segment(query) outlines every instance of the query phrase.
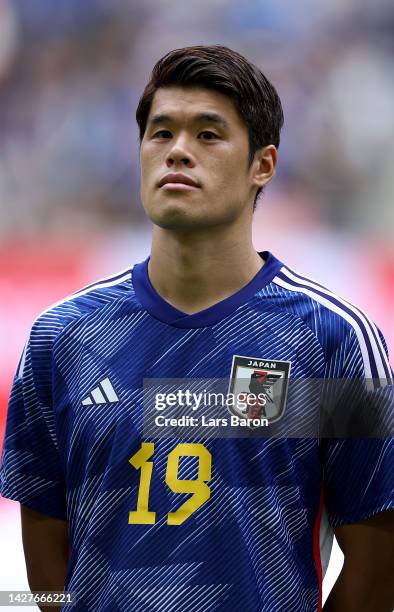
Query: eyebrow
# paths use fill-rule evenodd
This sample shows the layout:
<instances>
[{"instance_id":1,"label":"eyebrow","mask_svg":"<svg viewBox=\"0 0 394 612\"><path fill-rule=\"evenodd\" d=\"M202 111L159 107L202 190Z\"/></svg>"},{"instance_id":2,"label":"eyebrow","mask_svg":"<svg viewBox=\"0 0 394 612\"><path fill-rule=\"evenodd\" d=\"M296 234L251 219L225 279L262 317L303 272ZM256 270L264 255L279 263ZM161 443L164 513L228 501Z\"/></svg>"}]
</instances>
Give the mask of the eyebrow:
<instances>
[{"instance_id":1,"label":"eyebrow","mask_svg":"<svg viewBox=\"0 0 394 612\"><path fill-rule=\"evenodd\" d=\"M219 125L227 129L229 128L229 124L224 117L217 113L211 112L205 112L196 115L191 119L195 122L207 122ZM166 114L155 114L149 121L149 125L156 126L163 123L172 123L176 120L170 115Z\"/></svg>"}]
</instances>

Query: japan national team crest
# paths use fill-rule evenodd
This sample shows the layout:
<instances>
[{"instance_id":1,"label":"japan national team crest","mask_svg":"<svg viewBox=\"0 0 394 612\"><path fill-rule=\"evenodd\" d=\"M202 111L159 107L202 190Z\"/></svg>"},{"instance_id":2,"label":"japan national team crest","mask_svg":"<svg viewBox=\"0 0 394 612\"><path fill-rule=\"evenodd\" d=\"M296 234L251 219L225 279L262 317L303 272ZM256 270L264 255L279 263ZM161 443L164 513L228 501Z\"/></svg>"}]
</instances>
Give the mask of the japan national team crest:
<instances>
[{"instance_id":1,"label":"japan national team crest","mask_svg":"<svg viewBox=\"0 0 394 612\"><path fill-rule=\"evenodd\" d=\"M234 355L232 364L230 380L229 391L236 399L235 404L229 407L229 411L239 417L245 419L265 419L265 424L277 421L284 415L288 387L291 362L269 359Z\"/></svg>"}]
</instances>

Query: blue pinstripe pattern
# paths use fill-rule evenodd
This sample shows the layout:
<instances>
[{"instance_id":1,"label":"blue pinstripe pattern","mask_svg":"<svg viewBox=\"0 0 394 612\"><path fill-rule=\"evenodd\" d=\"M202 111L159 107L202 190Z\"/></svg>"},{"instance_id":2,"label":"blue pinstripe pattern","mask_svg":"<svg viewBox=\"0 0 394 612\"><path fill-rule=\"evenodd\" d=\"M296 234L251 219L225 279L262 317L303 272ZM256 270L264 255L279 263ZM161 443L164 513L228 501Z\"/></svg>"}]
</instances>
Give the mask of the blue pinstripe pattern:
<instances>
[{"instance_id":1,"label":"blue pinstripe pattern","mask_svg":"<svg viewBox=\"0 0 394 612\"><path fill-rule=\"evenodd\" d=\"M159 313L161 301L143 275L146 264L139 264L138 273L126 271L92 284L48 309L34 323L16 374L10 400L0 476L0 493L38 511L68 520L72 552L65 587L78 595L77 607L63 606L63 610L86 612L207 612L235 612L317 612L320 586L313 553L313 529L318 511L322 481L325 488L325 510L320 539L323 568L327 566L334 525L353 522L394 506L392 478L393 440L342 440L293 437L281 438L218 438L214 431L196 435L191 439L204 445L213 457L209 499L180 526L167 525L167 513L176 511L191 495L173 492L166 484L167 457L180 440L169 437L144 439L143 378L189 378L191 389L198 389L197 379L228 379L234 354L291 362L291 378L364 378L369 373L381 379L390 377L384 338L365 314L315 282L288 269L271 255L264 254L267 264L250 285L216 307L189 317L170 307ZM129 512L136 509L141 473L128 462L145 441L154 441L153 468L149 491L149 509L156 513L155 524L128 524ZM316 419L317 401L305 391L290 392L286 410L307 425ZM81 404L107 377L119 400L115 402ZM183 457L179 465L178 479L197 479L197 457ZM392 387L382 387L374 392L380 402L391 401Z\"/></svg>"}]
</instances>

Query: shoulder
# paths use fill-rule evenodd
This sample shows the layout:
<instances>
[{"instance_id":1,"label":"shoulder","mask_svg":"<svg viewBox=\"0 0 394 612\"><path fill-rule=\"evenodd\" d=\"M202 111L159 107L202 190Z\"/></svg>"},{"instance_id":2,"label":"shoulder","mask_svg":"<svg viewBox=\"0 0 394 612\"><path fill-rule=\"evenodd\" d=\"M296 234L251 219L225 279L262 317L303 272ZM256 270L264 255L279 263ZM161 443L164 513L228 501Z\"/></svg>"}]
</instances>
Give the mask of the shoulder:
<instances>
[{"instance_id":1,"label":"shoulder","mask_svg":"<svg viewBox=\"0 0 394 612\"><path fill-rule=\"evenodd\" d=\"M22 375L27 351L35 352L43 357L46 352L50 351L58 338L65 330L93 317L109 311L113 311L126 300L135 301L136 308L138 308L132 283L132 273L133 266L112 275L98 280L82 288L51 305L38 315L34 321L16 373Z\"/></svg>"},{"instance_id":2,"label":"shoulder","mask_svg":"<svg viewBox=\"0 0 394 612\"><path fill-rule=\"evenodd\" d=\"M46 309L38 316L33 325L33 330L44 327L49 331L53 328L55 332L59 327L62 328L79 319L96 313L125 299L133 295L132 284L131 280L132 276L132 268L130 268L99 280L80 289L76 292L60 300Z\"/></svg>"},{"instance_id":3,"label":"shoulder","mask_svg":"<svg viewBox=\"0 0 394 612\"><path fill-rule=\"evenodd\" d=\"M288 297L290 303L293 302L297 303L301 314L303 305L307 313L308 311L307 305L313 306L315 312L319 313L323 317L323 322L331 321L337 325L342 327L345 331L352 329L357 330L360 328L363 332L367 333L374 325L367 315L359 308L345 299L341 296L313 279L297 272L285 265L282 266L272 282Z\"/></svg>"},{"instance_id":4,"label":"shoulder","mask_svg":"<svg viewBox=\"0 0 394 612\"><path fill-rule=\"evenodd\" d=\"M271 282L281 297L285 309L302 318L319 339L321 343L330 354L338 355L338 351L358 353L363 363L365 376L373 378L390 378L391 372L387 356L387 348L382 334L370 317L360 308L333 291L311 278L297 272L283 264Z\"/></svg>"}]
</instances>

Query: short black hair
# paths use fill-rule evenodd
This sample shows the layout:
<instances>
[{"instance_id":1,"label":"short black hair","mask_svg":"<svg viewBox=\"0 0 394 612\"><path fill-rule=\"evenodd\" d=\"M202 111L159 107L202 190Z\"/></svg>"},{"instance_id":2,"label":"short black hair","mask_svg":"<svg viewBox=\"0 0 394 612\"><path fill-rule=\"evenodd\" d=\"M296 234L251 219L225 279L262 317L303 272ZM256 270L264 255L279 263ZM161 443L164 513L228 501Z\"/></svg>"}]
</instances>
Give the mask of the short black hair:
<instances>
[{"instance_id":1,"label":"short black hair","mask_svg":"<svg viewBox=\"0 0 394 612\"><path fill-rule=\"evenodd\" d=\"M261 70L236 51L222 45L200 45L181 48L170 51L155 64L148 82L139 101L136 113L136 118L139 129L140 143L143 139L154 95L160 87L175 85L186 87L201 87L218 91L230 97L248 129L249 143L249 165L251 164L258 149L271 144L278 148L280 141L280 132L284 121L282 105L277 91ZM258 196L263 189L259 187L254 204L255 209Z\"/></svg>"}]
</instances>

